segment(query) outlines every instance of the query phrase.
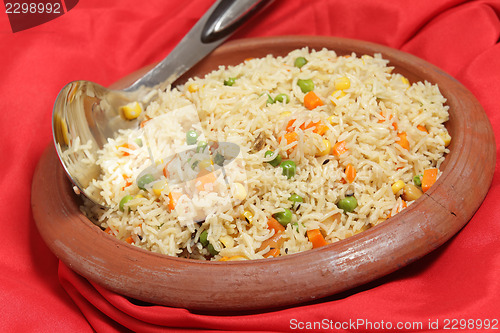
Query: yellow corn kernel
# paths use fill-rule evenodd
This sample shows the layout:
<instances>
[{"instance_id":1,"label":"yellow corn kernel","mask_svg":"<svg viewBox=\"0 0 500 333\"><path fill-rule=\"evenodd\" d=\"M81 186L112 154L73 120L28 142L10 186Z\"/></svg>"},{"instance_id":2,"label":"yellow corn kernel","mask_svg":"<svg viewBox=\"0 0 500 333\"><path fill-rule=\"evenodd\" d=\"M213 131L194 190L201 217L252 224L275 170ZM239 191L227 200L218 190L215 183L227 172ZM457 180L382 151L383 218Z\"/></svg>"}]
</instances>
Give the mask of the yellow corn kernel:
<instances>
[{"instance_id":1,"label":"yellow corn kernel","mask_svg":"<svg viewBox=\"0 0 500 333\"><path fill-rule=\"evenodd\" d=\"M226 236L221 236L219 239L219 241L223 244L225 248L233 248L234 246L234 238L228 235L224 235Z\"/></svg>"},{"instance_id":2,"label":"yellow corn kernel","mask_svg":"<svg viewBox=\"0 0 500 333\"><path fill-rule=\"evenodd\" d=\"M143 195L139 194L138 194L134 196L132 200L127 203L127 205L129 209L135 209L140 205L142 200L139 200L145 198Z\"/></svg>"},{"instance_id":3,"label":"yellow corn kernel","mask_svg":"<svg viewBox=\"0 0 500 333\"><path fill-rule=\"evenodd\" d=\"M195 83L193 83L188 86L188 91L192 93L195 92L197 92L199 90L199 86Z\"/></svg>"},{"instance_id":4,"label":"yellow corn kernel","mask_svg":"<svg viewBox=\"0 0 500 333\"><path fill-rule=\"evenodd\" d=\"M156 182L152 185L152 188L153 192L156 196L160 196L165 189L167 185L167 182L164 180L160 180Z\"/></svg>"},{"instance_id":5,"label":"yellow corn kernel","mask_svg":"<svg viewBox=\"0 0 500 333\"><path fill-rule=\"evenodd\" d=\"M350 86L350 80L349 78L344 76L345 77L341 77L334 80L334 86L336 90L344 90L349 88Z\"/></svg>"},{"instance_id":6,"label":"yellow corn kernel","mask_svg":"<svg viewBox=\"0 0 500 333\"><path fill-rule=\"evenodd\" d=\"M331 148L331 144L329 140L327 139L323 139L323 149L317 152L316 155L317 157L321 156L325 156L326 155L330 152Z\"/></svg>"},{"instance_id":7,"label":"yellow corn kernel","mask_svg":"<svg viewBox=\"0 0 500 333\"><path fill-rule=\"evenodd\" d=\"M335 125L337 123L336 120L336 116L334 115L330 116L327 119L327 120L331 125Z\"/></svg>"},{"instance_id":8,"label":"yellow corn kernel","mask_svg":"<svg viewBox=\"0 0 500 333\"><path fill-rule=\"evenodd\" d=\"M443 132L440 132L439 135L443 140L446 148L447 147L448 147L451 142L451 137L447 131Z\"/></svg>"},{"instance_id":9,"label":"yellow corn kernel","mask_svg":"<svg viewBox=\"0 0 500 333\"><path fill-rule=\"evenodd\" d=\"M197 92L199 89L198 85L194 83L192 85L191 83L188 87L188 91L192 93L193 92Z\"/></svg>"},{"instance_id":10,"label":"yellow corn kernel","mask_svg":"<svg viewBox=\"0 0 500 333\"><path fill-rule=\"evenodd\" d=\"M233 261L242 260L246 260L248 259L243 256L237 255L229 257L225 256L218 260L221 261Z\"/></svg>"},{"instance_id":11,"label":"yellow corn kernel","mask_svg":"<svg viewBox=\"0 0 500 333\"><path fill-rule=\"evenodd\" d=\"M285 111L281 113L280 116L280 117L284 118L290 116L292 113L289 111Z\"/></svg>"},{"instance_id":12,"label":"yellow corn kernel","mask_svg":"<svg viewBox=\"0 0 500 333\"><path fill-rule=\"evenodd\" d=\"M397 180L391 187L394 195L396 195L405 185L405 183L401 180Z\"/></svg>"},{"instance_id":13,"label":"yellow corn kernel","mask_svg":"<svg viewBox=\"0 0 500 333\"><path fill-rule=\"evenodd\" d=\"M249 223L252 224L254 215L249 210L245 210L242 215L245 220Z\"/></svg>"},{"instance_id":14,"label":"yellow corn kernel","mask_svg":"<svg viewBox=\"0 0 500 333\"><path fill-rule=\"evenodd\" d=\"M233 189L233 194L234 198L238 200L242 200L246 198L247 194L247 191L243 184L240 183L235 181Z\"/></svg>"},{"instance_id":15,"label":"yellow corn kernel","mask_svg":"<svg viewBox=\"0 0 500 333\"><path fill-rule=\"evenodd\" d=\"M406 77L402 76L401 79L404 84L408 86L410 86L410 82L409 81Z\"/></svg>"},{"instance_id":16,"label":"yellow corn kernel","mask_svg":"<svg viewBox=\"0 0 500 333\"><path fill-rule=\"evenodd\" d=\"M142 113L142 109L141 105L137 102L133 102L121 107L121 111L123 115L126 119L131 120L136 119Z\"/></svg>"},{"instance_id":17,"label":"yellow corn kernel","mask_svg":"<svg viewBox=\"0 0 500 333\"><path fill-rule=\"evenodd\" d=\"M372 57L368 55L364 55L361 57L363 65L366 65L365 60L365 59L368 60L372 59L374 57Z\"/></svg>"},{"instance_id":18,"label":"yellow corn kernel","mask_svg":"<svg viewBox=\"0 0 500 333\"><path fill-rule=\"evenodd\" d=\"M330 97L331 102L335 105L337 105L337 103L336 101L340 98L344 97L347 94L342 90L335 90L331 95L331 99Z\"/></svg>"},{"instance_id":19,"label":"yellow corn kernel","mask_svg":"<svg viewBox=\"0 0 500 333\"><path fill-rule=\"evenodd\" d=\"M207 169L212 170L213 162L211 159L205 159L207 160L203 160L198 163L198 166L200 170Z\"/></svg>"}]
</instances>

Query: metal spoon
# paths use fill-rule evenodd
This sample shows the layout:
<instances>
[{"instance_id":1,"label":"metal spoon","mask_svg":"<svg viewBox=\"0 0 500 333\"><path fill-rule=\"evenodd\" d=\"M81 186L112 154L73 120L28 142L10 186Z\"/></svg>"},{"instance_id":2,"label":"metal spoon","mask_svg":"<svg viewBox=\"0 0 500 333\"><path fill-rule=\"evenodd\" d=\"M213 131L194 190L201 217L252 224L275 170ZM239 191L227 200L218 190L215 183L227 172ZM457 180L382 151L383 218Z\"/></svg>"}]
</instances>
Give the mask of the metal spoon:
<instances>
[{"instance_id":1,"label":"metal spoon","mask_svg":"<svg viewBox=\"0 0 500 333\"><path fill-rule=\"evenodd\" d=\"M93 202L102 206L107 206L100 194L87 191L89 184L101 174L100 167L96 164L97 152L107 142L108 138L113 138L119 129L135 128L140 124L136 121L125 120L118 110L123 106L133 101L140 101L144 109L154 97L159 89L164 89L217 47L251 16L269 4L273 0L218 0L204 15L166 58L141 78L124 90L111 90L90 81L74 81L65 86L58 95L53 110L53 137L57 153L67 175L80 192Z\"/></svg>"}]
</instances>

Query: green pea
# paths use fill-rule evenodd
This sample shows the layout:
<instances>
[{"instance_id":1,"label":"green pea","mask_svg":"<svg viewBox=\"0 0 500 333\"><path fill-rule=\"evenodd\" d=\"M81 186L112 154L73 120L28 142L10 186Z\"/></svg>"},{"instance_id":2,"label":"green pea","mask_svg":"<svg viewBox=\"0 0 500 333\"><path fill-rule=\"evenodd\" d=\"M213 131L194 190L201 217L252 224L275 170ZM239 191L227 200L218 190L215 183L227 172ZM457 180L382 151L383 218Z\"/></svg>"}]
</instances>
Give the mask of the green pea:
<instances>
[{"instance_id":1,"label":"green pea","mask_svg":"<svg viewBox=\"0 0 500 333\"><path fill-rule=\"evenodd\" d=\"M209 231L205 230L200 234L199 238L199 242L208 250L210 254L214 256L218 254L218 253L217 249L216 251L212 244L209 243L208 238L208 232Z\"/></svg>"},{"instance_id":2,"label":"green pea","mask_svg":"<svg viewBox=\"0 0 500 333\"><path fill-rule=\"evenodd\" d=\"M143 145L142 139L138 138L133 141L140 147L144 146Z\"/></svg>"},{"instance_id":3,"label":"green pea","mask_svg":"<svg viewBox=\"0 0 500 333\"><path fill-rule=\"evenodd\" d=\"M137 185L140 189L144 190L146 189L145 186L146 185L154 181L155 179L153 175L149 174L146 174L137 179Z\"/></svg>"},{"instance_id":4,"label":"green pea","mask_svg":"<svg viewBox=\"0 0 500 333\"><path fill-rule=\"evenodd\" d=\"M192 145L196 143L198 139L198 133L194 130L189 130L186 134L186 141L188 145Z\"/></svg>"},{"instance_id":5,"label":"green pea","mask_svg":"<svg viewBox=\"0 0 500 333\"><path fill-rule=\"evenodd\" d=\"M422 185L421 180L422 175L416 175L413 177L413 181L416 186L420 186Z\"/></svg>"},{"instance_id":6,"label":"green pea","mask_svg":"<svg viewBox=\"0 0 500 333\"><path fill-rule=\"evenodd\" d=\"M288 95L283 93L281 94L279 94L275 97L274 102L285 103L285 104L289 103L290 99Z\"/></svg>"},{"instance_id":7,"label":"green pea","mask_svg":"<svg viewBox=\"0 0 500 333\"><path fill-rule=\"evenodd\" d=\"M288 200L291 201L292 201L292 208L297 210L301 203L305 202L304 201L302 197L294 193L294 194L291 195Z\"/></svg>"},{"instance_id":8,"label":"green pea","mask_svg":"<svg viewBox=\"0 0 500 333\"><path fill-rule=\"evenodd\" d=\"M353 212L355 208L356 208L358 204L356 198L353 196L349 196L342 199L341 198L337 204L338 207L346 212Z\"/></svg>"},{"instance_id":9,"label":"green pea","mask_svg":"<svg viewBox=\"0 0 500 333\"><path fill-rule=\"evenodd\" d=\"M308 63L307 59L303 57L298 57L295 59L294 66L300 68L304 66L304 65Z\"/></svg>"},{"instance_id":10,"label":"green pea","mask_svg":"<svg viewBox=\"0 0 500 333\"><path fill-rule=\"evenodd\" d=\"M276 167L279 165L280 165L282 159L281 155L277 154L275 158L273 160L266 162L275 167ZM266 151L264 156L267 158L273 155L274 153L273 151L269 150L267 151Z\"/></svg>"},{"instance_id":11,"label":"green pea","mask_svg":"<svg viewBox=\"0 0 500 333\"><path fill-rule=\"evenodd\" d=\"M208 239L208 232L209 231L205 230L200 234L199 238L199 242L205 247L207 247L209 243Z\"/></svg>"},{"instance_id":12,"label":"green pea","mask_svg":"<svg viewBox=\"0 0 500 333\"><path fill-rule=\"evenodd\" d=\"M280 166L283 170L282 174L286 176L289 180L291 178L295 175L296 169L296 165L294 161L288 160L287 161L283 161L280 165Z\"/></svg>"},{"instance_id":13,"label":"green pea","mask_svg":"<svg viewBox=\"0 0 500 333\"><path fill-rule=\"evenodd\" d=\"M286 225L290 223L292 220L293 214L290 210L285 208L285 210L284 212L280 212L273 214L273 217L282 225L286 227Z\"/></svg>"},{"instance_id":14,"label":"green pea","mask_svg":"<svg viewBox=\"0 0 500 333\"><path fill-rule=\"evenodd\" d=\"M125 204L134 198L130 195L125 195L121 200L119 204L119 210L123 212L125 209Z\"/></svg>"},{"instance_id":15,"label":"green pea","mask_svg":"<svg viewBox=\"0 0 500 333\"><path fill-rule=\"evenodd\" d=\"M227 86L233 86L236 81L236 78L232 77L230 78L229 78L225 80L224 81L224 85Z\"/></svg>"},{"instance_id":16,"label":"green pea","mask_svg":"<svg viewBox=\"0 0 500 333\"><path fill-rule=\"evenodd\" d=\"M214 163L220 166L223 166L224 160L225 162L225 157L221 154L218 152L217 152L213 159Z\"/></svg>"},{"instance_id":17,"label":"green pea","mask_svg":"<svg viewBox=\"0 0 500 333\"><path fill-rule=\"evenodd\" d=\"M310 79L305 80L299 79L297 82L297 84L301 89L302 92L305 93L309 92L313 90L314 90L314 84L312 80Z\"/></svg>"},{"instance_id":18,"label":"green pea","mask_svg":"<svg viewBox=\"0 0 500 333\"><path fill-rule=\"evenodd\" d=\"M212 244L209 243L206 248L207 248L207 249L212 256L214 256L218 254L219 252L216 250L215 249Z\"/></svg>"},{"instance_id":19,"label":"green pea","mask_svg":"<svg viewBox=\"0 0 500 333\"><path fill-rule=\"evenodd\" d=\"M291 195L288 200L296 203L300 203L304 202L303 197L301 197L301 196L294 193L294 194Z\"/></svg>"},{"instance_id":20,"label":"green pea","mask_svg":"<svg viewBox=\"0 0 500 333\"><path fill-rule=\"evenodd\" d=\"M203 153L205 150L207 146L207 142L203 141L199 141L197 146L196 151L198 153Z\"/></svg>"}]
</instances>

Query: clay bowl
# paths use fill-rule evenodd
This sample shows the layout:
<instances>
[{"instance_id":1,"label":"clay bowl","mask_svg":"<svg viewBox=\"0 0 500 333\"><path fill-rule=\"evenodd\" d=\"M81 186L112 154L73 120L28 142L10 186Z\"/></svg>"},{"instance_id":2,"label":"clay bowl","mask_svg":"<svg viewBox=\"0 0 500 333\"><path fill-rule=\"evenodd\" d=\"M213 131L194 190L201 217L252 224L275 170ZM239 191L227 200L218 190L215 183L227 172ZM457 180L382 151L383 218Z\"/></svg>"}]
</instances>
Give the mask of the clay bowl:
<instances>
[{"instance_id":1,"label":"clay bowl","mask_svg":"<svg viewBox=\"0 0 500 333\"><path fill-rule=\"evenodd\" d=\"M411 81L424 80L438 84L450 107L450 119L446 125L453 138L450 151L442 168L443 174L427 193L407 209L377 226L347 239L318 249L283 257L263 260L228 262L202 262L151 253L118 240L105 233L81 214L78 200L59 163L52 145L47 148L34 175L32 191L32 211L41 235L55 255L74 271L114 292L146 302L182 308L216 311L234 311L289 306L335 294L384 276L416 260L440 246L461 229L471 218L482 202L491 183L495 164L495 144L491 126L480 104L463 85L436 67L416 57L390 48L361 41L328 37L290 36L237 40L225 44L188 73L181 81L192 75L202 75L222 65L235 65L250 57L260 57L268 54L283 55L294 49L306 46L317 49L325 47L334 50L340 55L354 52L358 55L380 53L401 73ZM136 73L119 82L118 86L132 80L141 73Z\"/></svg>"}]
</instances>

